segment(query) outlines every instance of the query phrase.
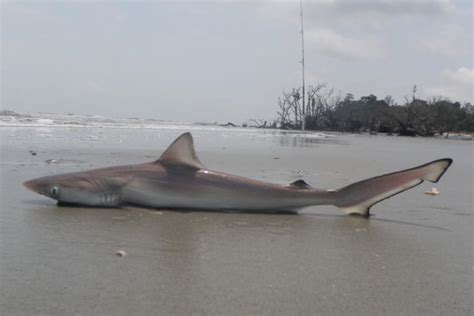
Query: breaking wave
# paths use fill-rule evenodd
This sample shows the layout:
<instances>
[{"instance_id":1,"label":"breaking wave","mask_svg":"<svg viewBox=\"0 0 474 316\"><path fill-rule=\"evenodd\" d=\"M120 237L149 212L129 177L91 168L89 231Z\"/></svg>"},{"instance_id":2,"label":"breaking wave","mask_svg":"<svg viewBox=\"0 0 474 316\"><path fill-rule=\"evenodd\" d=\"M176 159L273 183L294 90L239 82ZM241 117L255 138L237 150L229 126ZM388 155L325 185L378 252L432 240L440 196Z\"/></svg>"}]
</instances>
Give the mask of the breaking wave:
<instances>
[{"instance_id":1,"label":"breaking wave","mask_svg":"<svg viewBox=\"0 0 474 316\"><path fill-rule=\"evenodd\" d=\"M166 129L189 130L218 131L253 132L265 130L251 127L247 127L227 126L230 124L221 125L217 123L191 123L139 118L134 117L130 118L110 118L97 115L64 114L52 113L21 113L3 109L0 113L0 127L72 127L79 128L83 127L96 128L116 128L139 129ZM311 132L303 134L298 131L266 130L271 133L286 134L294 136L303 136L306 138L319 138L323 139L331 136L327 134Z\"/></svg>"}]
</instances>

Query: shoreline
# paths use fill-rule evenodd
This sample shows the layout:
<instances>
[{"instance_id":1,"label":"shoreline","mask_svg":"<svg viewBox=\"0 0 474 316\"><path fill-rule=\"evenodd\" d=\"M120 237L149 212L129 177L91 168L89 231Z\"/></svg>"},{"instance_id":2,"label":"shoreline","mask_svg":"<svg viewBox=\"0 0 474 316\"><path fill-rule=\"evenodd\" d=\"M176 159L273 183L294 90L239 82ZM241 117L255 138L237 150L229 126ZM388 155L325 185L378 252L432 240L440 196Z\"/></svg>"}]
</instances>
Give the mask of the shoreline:
<instances>
[{"instance_id":1,"label":"shoreline","mask_svg":"<svg viewBox=\"0 0 474 316\"><path fill-rule=\"evenodd\" d=\"M428 139L433 138L438 139L471 140L474 136L474 132L447 132L442 134L436 134L432 136L427 136L415 135L411 136L407 135L399 135L392 133L353 132L332 131L322 130L307 130L303 131L274 128L262 128L250 126L246 127L238 126L226 126L209 124L205 125L194 123L181 123L175 125L174 129L205 130L213 130L217 129L222 130L253 132L261 131L268 132L278 132L282 134L307 135L312 135L316 134L325 135L352 135L375 136L400 137L405 138L424 138ZM64 128L85 129L89 128L110 129L127 129L160 130L168 130L171 128L167 125L150 127L136 126L103 126L66 124L45 125L5 124L0 124L0 128L55 128Z\"/></svg>"}]
</instances>

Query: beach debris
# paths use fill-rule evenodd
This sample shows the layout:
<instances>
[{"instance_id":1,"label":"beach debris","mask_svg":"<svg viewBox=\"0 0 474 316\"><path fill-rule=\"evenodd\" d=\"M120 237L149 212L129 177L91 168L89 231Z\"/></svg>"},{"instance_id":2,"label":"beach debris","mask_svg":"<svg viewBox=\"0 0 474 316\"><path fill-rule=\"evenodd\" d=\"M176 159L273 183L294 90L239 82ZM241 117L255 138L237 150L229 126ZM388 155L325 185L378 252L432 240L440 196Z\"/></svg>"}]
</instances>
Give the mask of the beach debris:
<instances>
[{"instance_id":1,"label":"beach debris","mask_svg":"<svg viewBox=\"0 0 474 316\"><path fill-rule=\"evenodd\" d=\"M45 161L45 163L50 164L55 164L59 162L59 160L55 159L49 159Z\"/></svg>"},{"instance_id":2,"label":"beach debris","mask_svg":"<svg viewBox=\"0 0 474 316\"><path fill-rule=\"evenodd\" d=\"M161 215L164 213L161 211L150 211L150 214L155 215Z\"/></svg>"},{"instance_id":3,"label":"beach debris","mask_svg":"<svg viewBox=\"0 0 474 316\"><path fill-rule=\"evenodd\" d=\"M117 250L115 254L120 257L124 257L128 254L123 250Z\"/></svg>"},{"instance_id":4,"label":"beach debris","mask_svg":"<svg viewBox=\"0 0 474 316\"><path fill-rule=\"evenodd\" d=\"M431 195L435 196L440 194L440 192L437 188L433 187L430 191L426 191L425 194L430 195Z\"/></svg>"},{"instance_id":5,"label":"beach debris","mask_svg":"<svg viewBox=\"0 0 474 316\"><path fill-rule=\"evenodd\" d=\"M460 140L472 140L473 138L473 136L469 134L457 133L443 133L442 135L446 138Z\"/></svg>"},{"instance_id":6,"label":"beach debris","mask_svg":"<svg viewBox=\"0 0 474 316\"><path fill-rule=\"evenodd\" d=\"M37 154L35 151L31 150L29 150L29 152L32 156L36 156Z\"/></svg>"},{"instance_id":7,"label":"beach debris","mask_svg":"<svg viewBox=\"0 0 474 316\"><path fill-rule=\"evenodd\" d=\"M273 157L274 161L275 160L281 159L278 157Z\"/></svg>"}]
</instances>

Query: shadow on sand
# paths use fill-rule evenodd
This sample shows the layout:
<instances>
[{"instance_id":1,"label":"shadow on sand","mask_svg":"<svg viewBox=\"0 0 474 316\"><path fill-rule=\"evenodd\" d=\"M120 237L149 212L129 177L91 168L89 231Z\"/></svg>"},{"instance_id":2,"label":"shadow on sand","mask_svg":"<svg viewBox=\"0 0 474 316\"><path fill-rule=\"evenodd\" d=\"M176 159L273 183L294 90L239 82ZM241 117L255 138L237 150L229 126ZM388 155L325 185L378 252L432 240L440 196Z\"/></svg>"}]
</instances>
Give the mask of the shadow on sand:
<instances>
[{"instance_id":1,"label":"shadow on sand","mask_svg":"<svg viewBox=\"0 0 474 316\"><path fill-rule=\"evenodd\" d=\"M125 208L129 207L147 210L155 210L182 213L212 213L235 214L260 215L264 214L274 216L290 215L294 216L301 215L297 212L291 211L259 210L261 211L237 210L216 210L194 209L183 209L161 208L149 208L133 205L127 205ZM362 221L371 221L391 223L438 230L445 231L451 231L442 227L411 222L399 220L382 218L378 218L373 214L369 217L359 215L327 214L311 212L304 213L305 216L310 216L326 218L345 219L354 219ZM56 206L49 201L41 199L35 199L24 201L28 204L38 206L58 207L66 209L68 208L79 209L92 209L97 207L89 206L84 206L75 204L63 203L59 202ZM114 209L112 207L107 209Z\"/></svg>"}]
</instances>

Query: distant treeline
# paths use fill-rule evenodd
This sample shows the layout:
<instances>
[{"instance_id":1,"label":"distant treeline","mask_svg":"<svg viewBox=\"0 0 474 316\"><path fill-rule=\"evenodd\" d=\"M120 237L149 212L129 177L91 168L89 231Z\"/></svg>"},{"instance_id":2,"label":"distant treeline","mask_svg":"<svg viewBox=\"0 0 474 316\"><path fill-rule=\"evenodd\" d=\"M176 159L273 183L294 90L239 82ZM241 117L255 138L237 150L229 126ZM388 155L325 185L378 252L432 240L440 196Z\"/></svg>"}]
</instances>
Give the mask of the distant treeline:
<instances>
[{"instance_id":1,"label":"distant treeline","mask_svg":"<svg viewBox=\"0 0 474 316\"><path fill-rule=\"evenodd\" d=\"M308 87L305 102L305 109L303 113L302 97L299 89L283 93L278 102L278 118L271 123L253 120L257 125L284 129L300 129L304 115L306 130L319 130L347 132L371 132L394 133L401 135L410 135L431 136L437 133L442 134L448 132L474 132L474 106L469 103L462 104L441 98L433 98L427 101L415 97L416 85L413 89L413 94L411 98L406 98L405 103L401 105L396 104L391 96L387 96L383 100L372 94L356 100L352 94L348 94L344 97L334 94L334 89L328 89L325 84Z\"/></svg>"}]
</instances>

